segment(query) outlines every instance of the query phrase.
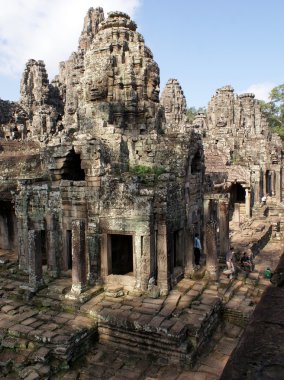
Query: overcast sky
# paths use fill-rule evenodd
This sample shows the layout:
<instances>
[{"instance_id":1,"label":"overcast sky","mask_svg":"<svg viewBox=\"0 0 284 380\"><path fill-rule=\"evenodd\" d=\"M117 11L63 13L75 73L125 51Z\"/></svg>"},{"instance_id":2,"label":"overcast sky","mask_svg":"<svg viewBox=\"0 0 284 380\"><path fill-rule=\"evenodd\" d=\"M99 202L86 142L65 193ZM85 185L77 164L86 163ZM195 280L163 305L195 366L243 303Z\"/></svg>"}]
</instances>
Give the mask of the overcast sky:
<instances>
[{"instance_id":1,"label":"overcast sky","mask_svg":"<svg viewBox=\"0 0 284 380\"><path fill-rule=\"evenodd\" d=\"M138 23L138 30L145 38L147 46L151 49L160 68L162 90L168 78L178 78L186 96L188 106L206 106L216 89L230 83L237 93L254 92L259 99L266 99L271 88L284 82L283 47L284 25L283 21L284 7L284 0L65 0L0 0L0 98L7 100L18 100L21 77L27 60L31 58L44 60L50 80L57 74L59 62L68 58L73 50L77 50L78 40L83 24L84 17L89 7L103 6L106 15L110 10L120 10L129 14Z\"/></svg>"}]
</instances>

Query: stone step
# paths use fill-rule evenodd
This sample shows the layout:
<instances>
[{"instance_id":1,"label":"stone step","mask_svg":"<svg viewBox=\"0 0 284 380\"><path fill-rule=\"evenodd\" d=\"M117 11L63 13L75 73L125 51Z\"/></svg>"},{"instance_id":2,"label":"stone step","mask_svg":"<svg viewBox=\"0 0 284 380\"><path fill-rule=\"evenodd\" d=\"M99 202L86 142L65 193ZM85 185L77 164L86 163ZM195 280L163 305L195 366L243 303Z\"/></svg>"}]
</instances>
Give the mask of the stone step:
<instances>
[{"instance_id":1,"label":"stone step","mask_svg":"<svg viewBox=\"0 0 284 380\"><path fill-rule=\"evenodd\" d=\"M191 360L193 348L190 343L185 340L181 342L173 340L169 337L162 336L145 331L128 331L121 328L113 328L112 326L100 324L99 329L99 337L100 343L107 345L115 346L136 352L150 352L162 357L166 357L172 361L176 359L180 362L184 361L189 363Z\"/></svg>"}]
</instances>

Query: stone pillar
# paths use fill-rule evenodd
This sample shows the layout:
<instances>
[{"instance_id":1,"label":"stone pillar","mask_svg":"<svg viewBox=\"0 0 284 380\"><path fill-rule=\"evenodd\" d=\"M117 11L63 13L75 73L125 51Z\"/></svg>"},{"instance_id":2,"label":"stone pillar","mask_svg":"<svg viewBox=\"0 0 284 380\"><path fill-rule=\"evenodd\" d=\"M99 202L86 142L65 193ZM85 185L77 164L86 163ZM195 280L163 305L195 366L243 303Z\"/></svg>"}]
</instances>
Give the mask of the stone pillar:
<instances>
[{"instance_id":1,"label":"stone pillar","mask_svg":"<svg viewBox=\"0 0 284 380\"><path fill-rule=\"evenodd\" d=\"M87 237L88 253L88 272L87 276L89 284L91 285L98 284L98 283L100 279L100 239L98 234L94 234L96 235L88 235Z\"/></svg>"},{"instance_id":2,"label":"stone pillar","mask_svg":"<svg viewBox=\"0 0 284 380\"><path fill-rule=\"evenodd\" d=\"M246 194L245 199L245 206L246 216L249 217L251 216L251 194L250 189L246 188L245 189Z\"/></svg>"},{"instance_id":3,"label":"stone pillar","mask_svg":"<svg viewBox=\"0 0 284 380\"><path fill-rule=\"evenodd\" d=\"M59 229L58 222L54 214L48 214L46 217L46 242L47 258L48 268L52 276L56 277L58 276L60 271L59 260Z\"/></svg>"},{"instance_id":4,"label":"stone pillar","mask_svg":"<svg viewBox=\"0 0 284 380\"><path fill-rule=\"evenodd\" d=\"M87 283L86 256L85 245L85 220L73 220L72 223L72 283L71 294L79 296L86 287Z\"/></svg>"},{"instance_id":5,"label":"stone pillar","mask_svg":"<svg viewBox=\"0 0 284 380\"><path fill-rule=\"evenodd\" d=\"M206 224L207 222L210 218L210 207L211 199L209 198L205 199L204 198L203 205L204 218L203 233L203 245L204 243L203 251L206 257L206 246L205 242L206 228Z\"/></svg>"},{"instance_id":6,"label":"stone pillar","mask_svg":"<svg viewBox=\"0 0 284 380\"><path fill-rule=\"evenodd\" d=\"M135 271L136 275L135 282L135 288L137 289L141 289L142 281L142 253L141 240L141 236L136 234L133 236L134 242L134 253L133 258L135 258L134 263L135 261Z\"/></svg>"},{"instance_id":7,"label":"stone pillar","mask_svg":"<svg viewBox=\"0 0 284 380\"><path fill-rule=\"evenodd\" d=\"M29 268L29 286L34 292L43 284L42 275L42 263L41 240L41 231L29 230L28 233L28 246Z\"/></svg>"},{"instance_id":8,"label":"stone pillar","mask_svg":"<svg viewBox=\"0 0 284 380\"><path fill-rule=\"evenodd\" d=\"M28 239L28 231L27 220L26 218L24 219L18 219L17 223L18 237L19 241L18 246L19 266L19 270L20 269L24 271L28 271L29 269L29 260Z\"/></svg>"},{"instance_id":9,"label":"stone pillar","mask_svg":"<svg viewBox=\"0 0 284 380\"><path fill-rule=\"evenodd\" d=\"M140 282L141 290L145 291L148 287L148 283L150 276L154 274L152 273L153 269L151 261L151 238L148 234L143 236L139 236L140 240L139 247L140 245L140 251L138 251L138 256L136 252L136 259L139 255L141 256L140 261Z\"/></svg>"},{"instance_id":10,"label":"stone pillar","mask_svg":"<svg viewBox=\"0 0 284 380\"><path fill-rule=\"evenodd\" d=\"M278 202L281 202L282 200L282 185L281 187L282 181L282 173L281 168L277 171L275 171L275 195Z\"/></svg>"},{"instance_id":11,"label":"stone pillar","mask_svg":"<svg viewBox=\"0 0 284 380\"><path fill-rule=\"evenodd\" d=\"M219 204L219 230L220 252L220 258L225 259L226 254L229 248L229 212L228 207L229 203L229 199L220 199Z\"/></svg>"},{"instance_id":12,"label":"stone pillar","mask_svg":"<svg viewBox=\"0 0 284 380\"><path fill-rule=\"evenodd\" d=\"M266 195L267 191L267 184L266 171L264 171L263 176L263 189L262 196L265 195Z\"/></svg>"},{"instance_id":13,"label":"stone pillar","mask_svg":"<svg viewBox=\"0 0 284 380\"><path fill-rule=\"evenodd\" d=\"M218 278L218 268L217 245L216 240L217 230L217 224L215 220L212 220L208 219L205 225L205 237L204 242L206 253L206 268L212 280L217 280Z\"/></svg>"},{"instance_id":14,"label":"stone pillar","mask_svg":"<svg viewBox=\"0 0 284 380\"><path fill-rule=\"evenodd\" d=\"M111 244L108 244L108 235L107 233L103 233L101 236L101 255L100 259L101 263L101 274L103 277L107 276L111 273L112 269L111 258L111 247L108 246Z\"/></svg>"},{"instance_id":15,"label":"stone pillar","mask_svg":"<svg viewBox=\"0 0 284 380\"><path fill-rule=\"evenodd\" d=\"M169 291L169 267L167 247L167 230L165 222L158 222L157 229L158 227L157 236L157 284L160 289L160 295L167 295Z\"/></svg>"}]
</instances>

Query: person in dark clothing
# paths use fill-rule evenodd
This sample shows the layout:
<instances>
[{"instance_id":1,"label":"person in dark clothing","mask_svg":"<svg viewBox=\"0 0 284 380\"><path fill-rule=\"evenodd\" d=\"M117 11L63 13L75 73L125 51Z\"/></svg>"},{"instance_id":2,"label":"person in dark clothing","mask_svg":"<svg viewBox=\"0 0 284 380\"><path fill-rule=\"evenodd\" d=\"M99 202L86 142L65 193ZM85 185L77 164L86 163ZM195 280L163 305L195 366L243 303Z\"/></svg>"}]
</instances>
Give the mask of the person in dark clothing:
<instances>
[{"instance_id":1,"label":"person in dark clothing","mask_svg":"<svg viewBox=\"0 0 284 380\"><path fill-rule=\"evenodd\" d=\"M242 257L241 258L240 263L241 261L241 266L244 270L249 271L251 272L253 269L253 265L251 257L247 252L244 252Z\"/></svg>"},{"instance_id":2,"label":"person in dark clothing","mask_svg":"<svg viewBox=\"0 0 284 380\"><path fill-rule=\"evenodd\" d=\"M195 235L194 242L194 254L195 264L198 268L200 267L200 263L201 247L201 243L199 238L199 234L196 233Z\"/></svg>"}]
</instances>

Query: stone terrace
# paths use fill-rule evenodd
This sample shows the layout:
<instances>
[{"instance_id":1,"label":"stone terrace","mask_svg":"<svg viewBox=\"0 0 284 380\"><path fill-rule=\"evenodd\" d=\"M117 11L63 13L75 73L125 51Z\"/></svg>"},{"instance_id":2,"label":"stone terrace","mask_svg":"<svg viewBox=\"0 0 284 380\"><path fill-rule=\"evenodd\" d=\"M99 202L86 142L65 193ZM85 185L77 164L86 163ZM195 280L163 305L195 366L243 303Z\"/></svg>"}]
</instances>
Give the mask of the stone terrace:
<instances>
[{"instance_id":1,"label":"stone terrace","mask_svg":"<svg viewBox=\"0 0 284 380\"><path fill-rule=\"evenodd\" d=\"M21 287L27 279L24 274L18 272L14 263L8 260L3 256L1 260L1 277L0 322L1 342L0 365L3 378L12 379L46 379L53 378L78 379L123 378L144 379L148 378L161 379L217 379L237 342L243 327L251 315L260 296L268 283L257 272L248 275L239 272L238 279L230 280L222 275L219 282L209 282L205 279L197 280L182 279L166 298L153 298L140 294L131 294L121 287L111 286L103 291L97 288L90 290L81 304L65 299L65 295L71 287L71 278L67 277L63 279L52 281L30 300L26 300L25 290ZM280 242L271 242L258 254L266 256L268 251L282 251ZM234 324L221 324L221 313L225 310L224 319ZM75 360L81 357L86 359L80 359L79 364Z\"/></svg>"}]
</instances>

